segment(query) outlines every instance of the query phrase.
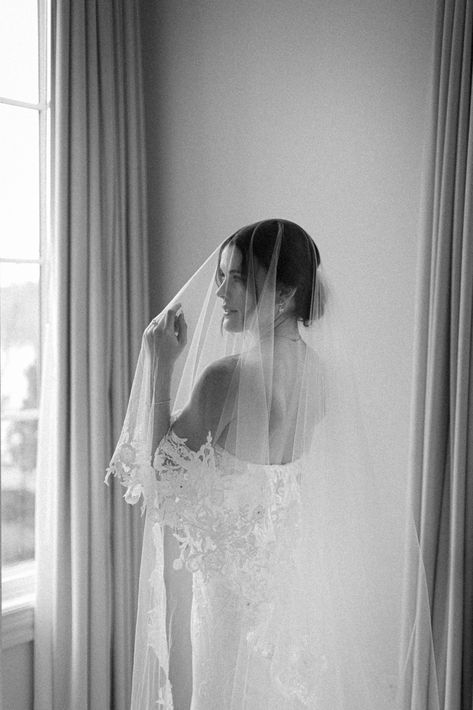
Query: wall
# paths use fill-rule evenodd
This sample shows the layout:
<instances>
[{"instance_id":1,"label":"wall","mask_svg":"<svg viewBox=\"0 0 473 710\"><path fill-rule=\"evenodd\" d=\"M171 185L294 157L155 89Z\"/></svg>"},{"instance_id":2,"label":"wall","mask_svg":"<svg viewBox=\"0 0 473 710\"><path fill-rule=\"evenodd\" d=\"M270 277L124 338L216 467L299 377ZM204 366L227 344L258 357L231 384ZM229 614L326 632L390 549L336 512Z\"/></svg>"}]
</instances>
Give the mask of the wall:
<instances>
[{"instance_id":1,"label":"wall","mask_svg":"<svg viewBox=\"0 0 473 710\"><path fill-rule=\"evenodd\" d=\"M2 655L2 702L1 707L5 710L31 710L33 707L33 642L21 643L3 650Z\"/></svg>"},{"instance_id":2,"label":"wall","mask_svg":"<svg viewBox=\"0 0 473 710\"><path fill-rule=\"evenodd\" d=\"M379 470L402 481L407 451L417 243L416 231L433 13L431 0L330 0L309 2L301 0L214 1L142 0L148 146L151 293L152 309L157 313L221 239L243 224L273 215L296 220L314 236L345 311L346 321L374 460Z\"/></svg>"}]
</instances>

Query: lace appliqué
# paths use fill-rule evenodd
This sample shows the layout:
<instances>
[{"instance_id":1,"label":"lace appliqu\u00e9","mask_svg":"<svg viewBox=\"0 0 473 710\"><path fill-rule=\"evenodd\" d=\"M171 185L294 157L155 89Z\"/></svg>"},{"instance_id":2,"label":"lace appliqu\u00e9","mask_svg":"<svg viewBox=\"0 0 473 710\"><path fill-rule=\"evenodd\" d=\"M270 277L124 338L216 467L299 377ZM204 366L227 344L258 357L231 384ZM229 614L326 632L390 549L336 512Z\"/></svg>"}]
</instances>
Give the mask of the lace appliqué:
<instances>
[{"instance_id":1,"label":"lace appliqu\u00e9","mask_svg":"<svg viewBox=\"0 0 473 710\"><path fill-rule=\"evenodd\" d=\"M259 465L241 461L212 444L211 434L196 453L187 447L186 440L179 437L171 429L162 440L154 456L153 466L141 442L124 438L107 472L107 476L116 475L127 489L124 497L128 503L135 504L141 497L153 527L153 537L160 537L163 525L170 527L180 546L180 555L172 564L177 571L185 567L196 575L194 594L200 585L215 579L229 588L235 595L233 599L242 612L249 646L271 663L273 680L287 697L296 697L309 707L314 697L311 679L315 668L326 673L324 657L314 658L303 633L286 639L281 648L279 612L282 598L287 592L287 583L295 571L293 555L300 533L300 484L301 468L296 465ZM156 568L149 580L155 601L148 613L148 640L159 658L162 654L161 618L162 612L158 594L162 588L162 568ZM170 682L164 676L157 707L172 708ZM206 688L204 675L202 693ZM156 549L162 544L155 540Z\"/></svg>"},{"instance_id":2,"label":"lace appliqu\u00e9","mask_svg":"<svg viewBox=\"0 0 473 710\"><path fill-rule=\"evenodd\" d=\"M220 575L237 593L241 594L248 611L269 600L269 590L279 547L280 532L287 524L297 502L298 487L294 485L294 480L283 475L283 467L246 464L218 449L214 449L210 433L205 444L196 452L189 449L184 441L171 430L155 452L154 465L156 475L155 522L171 527L180 545L180 556L172 563L176 570L186 567L191 572L200 572L205 583L214 575ZM272 471L270 477L265 473L265 469Z\"/></svg>"},{"instance_id":3,"label":"lace appliqu\u00e9","mask_svg":"<svg viewBox=\"0 0 473 710\"><path fill-rule=\"evenodd\" d=\"M126 432L106 471L105 484L111 475L119 478L121 485L127 489L123 497L128 504L135 505L143 496L143 502L141 512L145 511L147 500L154 500L154 481L155 473L151 463L151 456L144 442L137 439L131 440L128 432Z\"/></svg>"}]
</instances>

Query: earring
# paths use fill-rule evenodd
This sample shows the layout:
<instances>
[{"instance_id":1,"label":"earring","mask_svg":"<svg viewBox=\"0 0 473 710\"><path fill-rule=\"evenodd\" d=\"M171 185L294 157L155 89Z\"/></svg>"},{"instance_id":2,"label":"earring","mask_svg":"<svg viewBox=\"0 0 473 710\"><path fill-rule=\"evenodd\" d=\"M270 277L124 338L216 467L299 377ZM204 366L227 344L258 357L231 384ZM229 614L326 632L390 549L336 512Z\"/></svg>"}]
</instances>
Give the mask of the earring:
<instances>
[{"instance_id":1,"label":"earring","mask_svg":"<svg viewBox=\"0 0 473 710\"><path fill-rule=\"evenodd\" d=\"M278 313L282 313L285 309L285 303L281 302L280 301L278 308Z\"/></svg>"}]
</instances>

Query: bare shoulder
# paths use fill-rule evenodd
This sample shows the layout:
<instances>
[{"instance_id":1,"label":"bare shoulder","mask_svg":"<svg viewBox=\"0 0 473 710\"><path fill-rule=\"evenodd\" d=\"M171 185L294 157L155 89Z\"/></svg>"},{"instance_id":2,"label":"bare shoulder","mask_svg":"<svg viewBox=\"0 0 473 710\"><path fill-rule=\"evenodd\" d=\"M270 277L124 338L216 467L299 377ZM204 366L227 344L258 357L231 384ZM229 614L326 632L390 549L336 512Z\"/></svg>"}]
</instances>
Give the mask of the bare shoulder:
<instances>
[{"instance_id":1,"label":"bare shoulder","mask_svg":"<svg viewBox=\"0 0 473 710\"><path fill-rule=\"evenodd\" d=\"M218 360L207 366L200 376L195 385L189 401L174 423L173 428L177 435L187 439L189 447L196 450L206 439L209 432L214 435L218 428L222 426L225 415L225 408L231 398L232 389L236 386L238 362L238 356L230 356Z\"/></svg>"},{"instance_id":2,"label":"bare shoulder","mask_svg":"<svg viewBox=\"0 0 473 710\"><path fill-rule=\"evenodd\" d=\"M195 389L199 389L202 396L213 399L220 396L225 392L225 395L231 383L237 372L239 359L236 355L222 358L210 364L203 372Z\"/></svg>"}]
</instances>

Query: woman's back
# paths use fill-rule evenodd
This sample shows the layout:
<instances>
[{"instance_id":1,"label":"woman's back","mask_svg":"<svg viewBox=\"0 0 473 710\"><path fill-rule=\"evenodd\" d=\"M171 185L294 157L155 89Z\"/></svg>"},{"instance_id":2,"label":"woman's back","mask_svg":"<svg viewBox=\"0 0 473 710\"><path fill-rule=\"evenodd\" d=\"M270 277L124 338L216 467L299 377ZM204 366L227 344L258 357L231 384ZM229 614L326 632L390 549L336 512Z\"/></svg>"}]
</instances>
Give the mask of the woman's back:
<instances>
[{"instance_id":1,"label":"woman's back","mask_svg":"<svg viewBox=\"0 0 473 710\"><path fill-rule=\"evenodd\" d=\"M211 432L213 442L238 458L256 463L279 464L293 461L302 455L320 413L320 399L315 392L308 393L307 382L314 382L318 362L316 354L301 339L277 338L273 342L263 343L241 355L221 359L208 367L196 385L190 401L174 423L173 428L177 435L187 439L188 445L196 451Z\"/></svg>"}]
</instances>

